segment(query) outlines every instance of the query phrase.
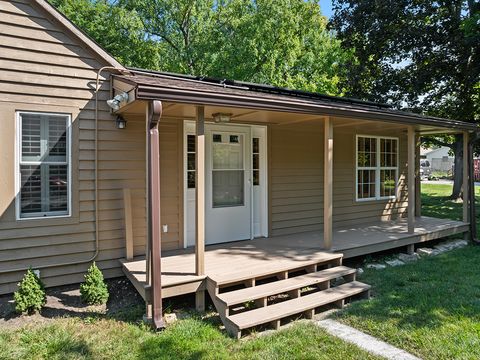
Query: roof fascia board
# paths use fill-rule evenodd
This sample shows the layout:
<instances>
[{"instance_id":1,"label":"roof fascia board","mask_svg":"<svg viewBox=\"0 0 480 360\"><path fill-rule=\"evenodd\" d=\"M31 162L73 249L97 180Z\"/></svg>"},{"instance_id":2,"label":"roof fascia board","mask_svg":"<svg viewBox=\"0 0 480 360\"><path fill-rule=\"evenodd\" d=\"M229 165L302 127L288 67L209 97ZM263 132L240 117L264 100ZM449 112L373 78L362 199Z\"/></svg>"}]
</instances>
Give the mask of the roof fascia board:
<instances>
[{"instance_id":1,"label":"roof fascia board","mask_svg":"<svg viewBox=\"0 0 480 360\"><path fill-rule=\"evenodd\" d=\"M52 5L48 1L44 0L34 0L34 3L41 7L44 10L66 29L80 41L86 45L92 51L101 58L109 65L116 68L123 69L127 69L115 59L107 52L93 40L69 20L62 14Z\"/></svg>"},{"instance_id":2,"label":"roof fascia board","mask_svg":"<svg viewBox=\"0 0 480 360\"><path fill-rule=\"evenodd\" d=\"M136 91L136 98L144 100L163 100L183 103L238 107L287 112L297 112L301 113L346 116L350 116L354 115L363 119L382 121L402 122L406 124L414 124L435 126L443 128L452 128L467 131L473 131L478 130L477 125L459 121L451 120L447 122L443 119L431 118L427 117L423 118L413 115L395 113L373 109L360 109L347 106L333 106L326 104L320 105L306 102L282 101L270 99L251 97L246 97L209 92L202 92L185 89L178 89L149 86L138 84Z\"/></svg>"}]
</instances>

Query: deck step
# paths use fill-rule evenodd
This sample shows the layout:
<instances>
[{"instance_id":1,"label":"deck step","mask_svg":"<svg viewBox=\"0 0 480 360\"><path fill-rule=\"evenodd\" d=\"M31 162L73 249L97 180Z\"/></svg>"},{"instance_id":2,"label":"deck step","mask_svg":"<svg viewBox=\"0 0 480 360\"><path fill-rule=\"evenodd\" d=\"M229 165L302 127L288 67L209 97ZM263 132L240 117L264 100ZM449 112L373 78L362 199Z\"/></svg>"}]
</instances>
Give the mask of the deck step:
<instances>
[{"instance_id":1,"label":"deck step","mask_svg":"<svg viewBox=\"0 0 480 360\"><path fill-rule=\"evenodd\" d=\"M331 280L341 277L350 275L351 279L348 280L353 280L357 270L343 266L335 267L307 274L265 284L224 293L217 295L218 300L222 302L226 307L239 304L250 301L284 293L294 290L301 289L305 287L323 283L327 283Z\"/></svg>"},{"instance_id":2,"label":"deck step","mask_svg":"<svg viewBox=\"0 0 480 360\"><path fill-rule=\"evenodd\" d=\"M223 277L220 274L210 278L214 286L219 287L224 287L240 283L247 281L265 278L277 274L287 273L320 265L324 265L337 266L341 265L343 255L339 253L332 253L324 252L318 255L313 259L298 261L295 265L290 261L282 262L281 260L277 261L267 262L262 265L245 269L239 269L236 273L230 272ZM255 274L254 278L251 274Z\"/></svg>"},{"instance_id":3,"label":"deck step","mask_svg":"<svg viewBox=\"0 0 480 360\"><path fill-rule=\"evenodd\" d=\"M234 326L228 326L229 330L233 335L238 335L242 330L260 325L269 323L322 306L337 302L358 294L367 293L370 289L370 285L365 284L357 281L353 281L328 289L310 294L272 305L233 315L227 317L227 321ZM236 334L232 333L232 327L239 332Z\"/></svg>"}]
</instances>

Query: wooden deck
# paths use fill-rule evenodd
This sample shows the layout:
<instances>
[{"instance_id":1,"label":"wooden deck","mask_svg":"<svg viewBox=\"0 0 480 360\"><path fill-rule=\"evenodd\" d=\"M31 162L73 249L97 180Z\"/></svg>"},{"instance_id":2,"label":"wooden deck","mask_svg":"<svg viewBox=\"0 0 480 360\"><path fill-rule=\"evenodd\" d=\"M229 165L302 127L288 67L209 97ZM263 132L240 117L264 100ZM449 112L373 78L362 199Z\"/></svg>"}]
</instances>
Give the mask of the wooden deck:
<instances>
[{"instance_id":1,"label":"wooden deck","mask_svg":"<svg viewBox=\"0 0 480 360\"><path fill-rule=\"evenodd\" d=\"M206 247L205 258L206 276L196 276L194 272L195 266L195 257L192 249L167 252L162 255L162 285L163 297L167 297L190 293L205 289L205 281L207 277L219 284L237 279L261 278L263 274L270 274L283 269L304 268L310 264L319 263L329 254L321 248L323 241L322 232L309 232L292 235L233 242ZM333 229L333 252L342 253L344 258L358 256L439 238L468 231L468 224L459 221L422 217L416 219L415 234L408 234L406 219L365 224L344 228ZM123 270L144 298L149 289L145 285L145 259L131 261L123 261Z\"/></svg>"}]
</instances>

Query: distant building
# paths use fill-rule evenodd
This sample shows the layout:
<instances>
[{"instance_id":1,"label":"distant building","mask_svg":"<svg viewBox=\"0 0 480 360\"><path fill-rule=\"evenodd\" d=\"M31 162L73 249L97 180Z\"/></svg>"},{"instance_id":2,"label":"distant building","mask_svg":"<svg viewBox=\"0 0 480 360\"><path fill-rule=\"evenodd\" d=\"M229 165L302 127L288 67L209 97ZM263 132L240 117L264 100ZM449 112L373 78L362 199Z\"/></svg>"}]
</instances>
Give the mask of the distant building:
<instances>
[{"instance_id":1,"label":"distant building","mask_svg":"<svg viewBox=\"0 0 480 360\"><path fill-rule=\"evenodd\" d=\"M441 147L433 149L429 148L430 149L421 148L421 158L430 161L431 171L451 171L453 167L454 163L454 156L449 154L451 148L447 147Z\"/></svg>"}]
</instances>

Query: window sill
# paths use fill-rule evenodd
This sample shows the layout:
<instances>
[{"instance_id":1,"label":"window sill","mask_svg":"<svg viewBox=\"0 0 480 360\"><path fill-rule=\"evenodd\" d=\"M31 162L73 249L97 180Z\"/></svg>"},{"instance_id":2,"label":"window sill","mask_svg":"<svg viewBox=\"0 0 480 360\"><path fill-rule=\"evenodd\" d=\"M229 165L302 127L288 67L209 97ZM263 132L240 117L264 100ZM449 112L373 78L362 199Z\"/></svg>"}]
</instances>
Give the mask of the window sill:
<instances>
[{"instance_id":1,"label":"window sill","mask_svg":"<svg viewBox=\"0 0 480 360\"><path fill-rule=\"evenodd\" d=\"M42 227L64 225L76 225L80 223L80 218L76 215L72 215L68 216L47 217L35 218L23 218L18 220L12 219L9 221L0 221L0 230L13 229L21 229L37 227Z\"/></svg>"},{"instance_id":2,"label":"window sill","mask_svg":"<svg viewBox=\"0 0 480 360\"><path fill-rule=\"evenodd\" d=\"M73 216L70 214L66 214L64 215L48 215L44 216L42 215L38 216L26 217L17 217L16 221L34 220L38 220L57 219L61 219L70 218Z\"/></svg>"},{"instance_id":3,"label":"window sill","mask_svg":"<svg viewBox=\"0 0 480 360\"><path fill-rule=\"evenodd\" d=\"M374 198L356 199L354 203L357 204L359 204L367 202L382 202L392 200L397 200L397 197L393 196L394 197L386 197Z\"/></svg>"}]
</instances>

